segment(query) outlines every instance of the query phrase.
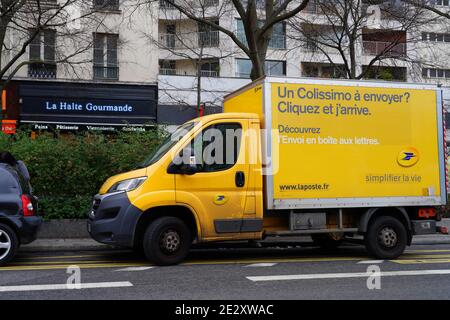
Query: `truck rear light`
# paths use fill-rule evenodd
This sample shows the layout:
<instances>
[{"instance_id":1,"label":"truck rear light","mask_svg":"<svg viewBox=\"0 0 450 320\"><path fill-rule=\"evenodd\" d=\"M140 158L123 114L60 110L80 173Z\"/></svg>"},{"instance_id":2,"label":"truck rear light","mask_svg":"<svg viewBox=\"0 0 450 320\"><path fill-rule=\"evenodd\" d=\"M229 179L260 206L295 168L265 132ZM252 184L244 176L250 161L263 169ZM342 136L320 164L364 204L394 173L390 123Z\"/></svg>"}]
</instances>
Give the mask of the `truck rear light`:
<instances>
[{"instance_id":1,"label":"truck rear light","mask_svg":"<svg viewBox=\"0 0 450 320\"><path fill-rule=\"evenodd\" d=\"M434 208L422 208L418 210L418 216L419 218L423 218L428 219L432 217L436 217L436 209Z\"/></svg>"},{"instance_id":2,"label":"truck rear light","mask_svg":"<svg viewBox=\"0 0 450 320\"><path fill-rule=\"evenodd\" d=\"M34 214L34 209L30 196L26 195L22 195L21 199L22 199L23 216L33 216Z\"/></svg>"}]
</instances>

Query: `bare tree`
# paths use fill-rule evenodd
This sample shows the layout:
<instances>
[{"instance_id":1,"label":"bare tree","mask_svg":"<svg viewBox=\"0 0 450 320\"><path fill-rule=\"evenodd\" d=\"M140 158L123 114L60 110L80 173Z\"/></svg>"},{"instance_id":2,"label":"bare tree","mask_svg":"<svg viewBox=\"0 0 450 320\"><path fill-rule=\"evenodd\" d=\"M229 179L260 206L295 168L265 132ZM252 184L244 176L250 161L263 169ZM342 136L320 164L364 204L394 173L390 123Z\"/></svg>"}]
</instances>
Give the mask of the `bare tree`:
<instances>
[{"instance_id":1,"label":"bare tree","mask_svg":"<svg viewBox=\"0 0 450 320\"><path fill-rule=\"evenodd\" d=\"M396 61L404 62L409 60L406 44L407 40L406 33L429 21L423 15L423 9L404 6L391 1L374 1L375 5L371 5L371 1L353 0L336 0L332 1L316 0L310 3L308 10L320 14L320 19L313 21L310 16L304 15L290 19L289 26L293 32L288 32L288 37L301 46L307 48L311 51L322 54L325 58L325 62L329 64L336 70L338 76L351 79L361 79L366 77L376 68L380 68L384 61L389 61L390 65L395 65ZM367 64L362 69L360 58L365 53L371 57ZM408 40L408 45L415 41L411 36ZM382 40L377 38L382 30Z\"/></svg>"},{"instance_id":2,"label":"bare tree","mask_svg":"<svg viewBox=\"0 0 450 320\"><path fill-rule=\"evenodd\" d=\"M222 0L220 5L215 9L223 13L230 10L236 11L242 21L245 35L245 40L237 36L234 31L214 23L205 16L205 11L197 8L204 8L204 3L208 0L164 0L170 5L177 9L180 13L192 20L208 25L212 28L225 34L248 56L252 63L252 68L250 76L253 80L265 75L265 62L268 48L272 35L274 25L295 16L305 8L309 0Z\"/></svg>"},{"instance_id":3,"label":"bare tree","mask_svg":"<svg viewBox=\"0 0 450 320\"><path fill-rule=\"evenodd\" d=\"M22 67L28 65L43 65L49 61L54 64L58 63L62 65L77 64L87 62L87 58L75 59L92 48L92 35L87 32L88 28L92 31L93 22L97 20L97 26L100 22L99 18L92 9L92 2L87 0L65 0L61 2L49 0L1 0L0 5L0 39L1 43L0 52L0 73L3 88ZM56 38L62 38L66 45L58 47L56 43ZM26 57L27 49L31 53Z\"/></svg>"},{"instance_id":4,"label":"bare tree","mask_svg":"<svg viewBox=\"0 0 450 320\"><path fill-rule=\"evenodd\" d=\"M184 75L194 76L195 80L191 89L196 92L196 104L197 112L199 112L202 104L215 105L220 106L219 100L206 100L214 96L210 90L202 88L202 79L214 77L218 77L220 72L219 60L225 59L235 54L237 50L233 48L227 48L221 44L221 39L220 32L203 23L191 23L192 30L181 32L177 31L177 20L172 20L173 24L169 24L172 28L171 32L164 32L159 34L158 40L148 37L150 41L160 49L160 73L163 75L180 75L180 71L176 65L176 60L190 63L190 70L183 70ZM192 104L185 100L183 96L178 94L175 96L170 93L175 88L170 88L170 90L163 90L164 94L179 105L184 105L189 108ZM161 12L166 15L171 13L162 8ZM203 67L212 65L213 69L204 70ZM198 8L198 10L208 10L207 6ZM220 18L216 16L213 20L217 21ZM171 84L165 84L167 87Z\"/></svg>"}]
</instances>

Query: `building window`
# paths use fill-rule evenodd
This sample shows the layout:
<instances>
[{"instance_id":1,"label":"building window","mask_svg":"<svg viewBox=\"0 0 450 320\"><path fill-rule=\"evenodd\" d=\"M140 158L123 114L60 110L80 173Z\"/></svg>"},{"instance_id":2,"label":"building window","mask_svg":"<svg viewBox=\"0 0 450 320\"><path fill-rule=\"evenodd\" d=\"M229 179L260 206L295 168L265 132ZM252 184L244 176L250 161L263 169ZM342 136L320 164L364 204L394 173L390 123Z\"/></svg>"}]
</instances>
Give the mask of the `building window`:
<instances>
[{"instance_id":1,"label":"building window","mask_svg":"<svg viewBox=\"0 0 450 320\"><path fill-rule=\"evenodd\" d=\"M284 61L270 60L266 60L265 65L265 74L268 76L286 76L286 62ZM252 62L248 59L236 59L236 77L246 78L250 78L251 71L252 67Z\"/></svg>"},{"instance_id":2,"label":"building window","mask_svg":"<svg viewBox=\"0 0 450 320\"><path fill-rule=\"evenodd\" d=\"M285 22L279 22L273 26L272 31L272 36L269 42L268 49L286 49L286 26ZM240 19L236 19L236 35L239 40L245 44L247 44L247 40L242 20ZM259 20L258 23L261 26L264 22L263 20Z\"/></svg>"},{"instance_id":3,"label":"building window","mask_svg":"<svg viewBox=\"0 0 450 320\"><path fill-rule=\"evenodd\" d=\"M450 6L450 0L431 0L431 4L433 5L440 6Z\"/></svg>"},{"instance_id":4,"label":"building window","mask_svg":"<svg viewBox=\"0 0 450 320\"><path fill-rule=\"evenodd\" d=\"M160 72L158 72L162 75L176 75L176 61L174 60L160 60L159 62Z\"/></svg>"},{"instance_id":5,"label":"building window","mask_svg":"<svg viewBox=\"0 0 450 320\"><path fill-rule=\"evenodd\" d=\"M56 30L43 30L33 39L29 46L29 59L30 63L28 67L28 76L32 78L56 78L56 71L57 71L55 58ZM35 30L30 30L30 35L34 34Z\"/></svg>"},{"instance_id":6,"label":"building window","mask_svg":"<svg viewBox=\"0 0 450 320\"><path fill-rule=\"evenodd\" d=\"M286 74L286 63L285 61L267 60L266 59L265 66L265 74L269 76L285 76Z\"/></svg>"},{"instance_id":7,"label":"building window","mask_svg":"<svg viewBox=\"0 0 450 320\"><path fill-rule=\"evenodd\" d=\"M201 47L218 47L219 45L219 31L215 29L211 26L207 24L203 23L198 23L198 46ZM214 24L219 25L219 21L212 21Z\"/></svg>"},{"instance_id":8,"label":"building window","mask_svg":"<svg viewBox=\"0 0 450 320\"><path fill-rule=\"evenodd\" d=\"M94 4L94 9L101 10L110 10L115 11L119 10L119 0L94 0L93 6Z\"/></svg>"},{"instance_id":9,"label":"building window","mask_svg":"<svg viewBox=\"0 0 450 320\"><path fill-rule=\"evenodd\" d=\"M428 68L423 68L422 71L422 77L425 78L431 78L446 79L450 79L450 69L446 69Z\"/></svg>"},{"instance_id":10,"label":"building window","mask_svg":"<svg viewBox=\"0 0 450 320\"><path fill-rule=\"evenodd\" d=\"M208 61L202 62L201 66L200 71L202 77L219 77L220 71L219 73L219 69L220 69L218 60L212 60Z\"/></svg>"},{"instance_id":11,"label":"building window","mask_svg":"<svg viewBox=\"0 0 450 320\"><path fill-rule=\"evenodd\" d=\"M423 41L438 42L445 42L450 43L450 34L446 33L429 33L423 32L422 35L422 39Z\"/></svg>"},{"instance_id":12,"label":"building window","mask_svg":"<svg viewBox=\"0 0 450 320\"><path fill-rule=\"evenodd\" d=\"M118 79L119 75L118 58L117 52L118 38L118 34L109 34L95 33L94 36L94 79Z\"/></svg>"},{"instance_id":13,"label":"building window","mask_svg":"<svg viewBox=\"0 0 450 320\"><path fill-rule=\"evenodd\" d=\"M252 67L252 64L250 60L248 59L236 59L236 77L245 78L250 78L251 71Z\"/></svg>"}]
</instances>

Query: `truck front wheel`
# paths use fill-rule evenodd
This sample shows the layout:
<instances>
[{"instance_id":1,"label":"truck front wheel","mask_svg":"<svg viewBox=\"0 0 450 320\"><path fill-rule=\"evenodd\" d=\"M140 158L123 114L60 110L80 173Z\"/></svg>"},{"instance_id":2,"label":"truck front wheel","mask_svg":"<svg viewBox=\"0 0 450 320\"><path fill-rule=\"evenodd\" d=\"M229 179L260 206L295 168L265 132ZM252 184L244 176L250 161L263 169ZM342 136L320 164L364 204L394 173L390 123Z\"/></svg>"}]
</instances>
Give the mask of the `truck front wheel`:
<instances>
[{"instance_id":1,"label":"truck front wheel","mask_svg":"<svg viewBox=\"0 0 450 320\"><path fill-rule=\"evenodd\" d=\"M184 260L188 253L192 242L192 236L190 230L182 220L174 217L161 217L150 224L147 229L144 236L143 243L144 253L149 260L158 265L172 265L177 264Z\"/></svg>"},{"instance_id":2,"label":"truck front wheel","mask_svg":"<svg viewBox=\"0 0 450 320\"><path fill-rule=\"evenodd\" d=\"M403 223L397 219L390 216L378 216L369 225L364 238L366 248L370 254L379 259L394 259L400 256L404 251L407 244L407 231Z\"/></svg>"}]
</instances>

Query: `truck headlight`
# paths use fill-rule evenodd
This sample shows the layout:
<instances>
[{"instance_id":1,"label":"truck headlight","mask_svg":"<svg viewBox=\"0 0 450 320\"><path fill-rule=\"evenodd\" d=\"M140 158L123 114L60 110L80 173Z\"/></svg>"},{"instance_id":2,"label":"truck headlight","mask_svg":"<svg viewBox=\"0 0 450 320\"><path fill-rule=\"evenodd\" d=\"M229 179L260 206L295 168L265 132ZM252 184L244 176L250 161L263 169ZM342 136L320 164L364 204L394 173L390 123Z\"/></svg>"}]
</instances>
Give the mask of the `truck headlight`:
<instances>
[{"instance_id":1,"label":"truck headlight","mask_svg":"<svg viewBox=\"0 0 450 320\"><path fill-rule=\"evenodd\" d=\"M147 178L148 177L141 177L137 178L134 178L121 181L118 182L113 185L108 191L108 193L116 192L121 191L130 191L135 189L139 187Z\"/></svg>"}]
</instances>

